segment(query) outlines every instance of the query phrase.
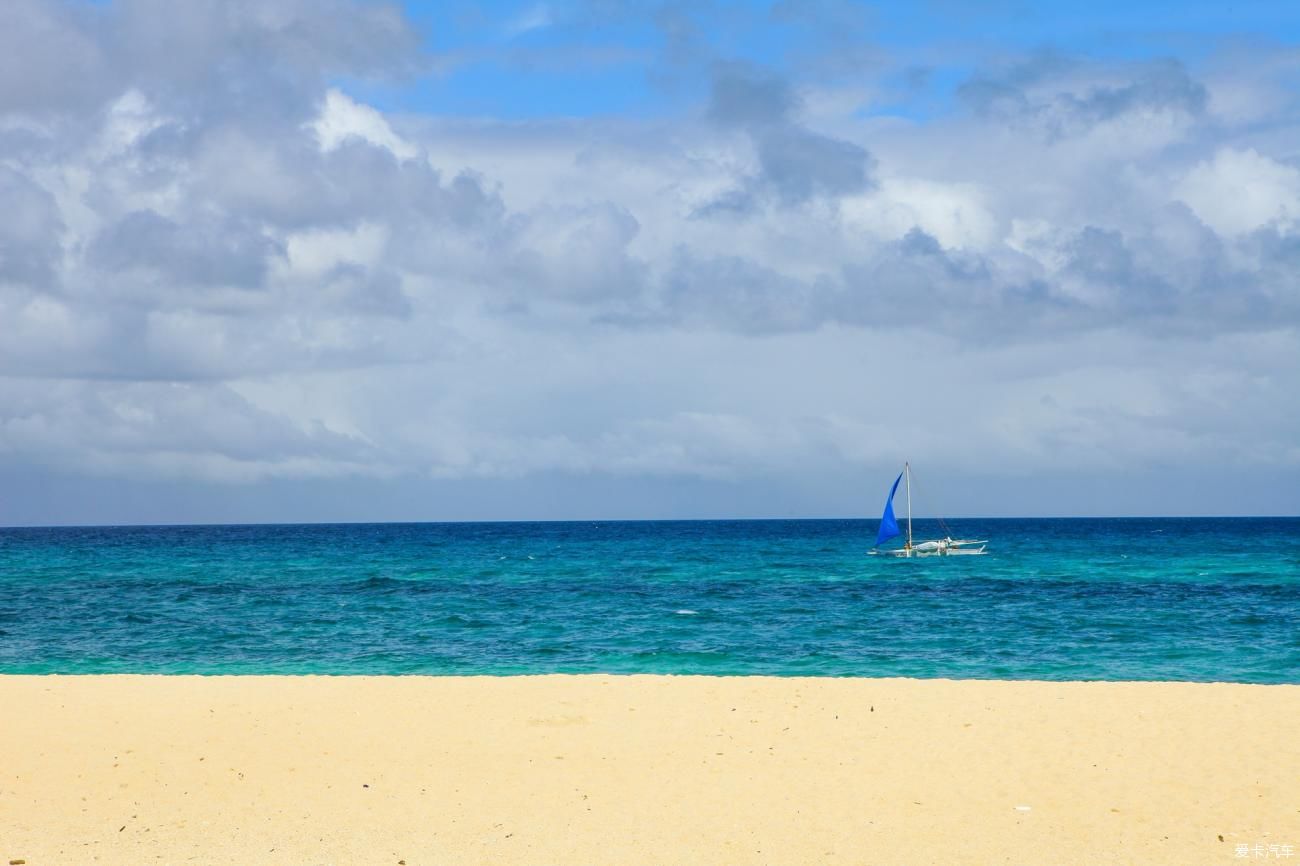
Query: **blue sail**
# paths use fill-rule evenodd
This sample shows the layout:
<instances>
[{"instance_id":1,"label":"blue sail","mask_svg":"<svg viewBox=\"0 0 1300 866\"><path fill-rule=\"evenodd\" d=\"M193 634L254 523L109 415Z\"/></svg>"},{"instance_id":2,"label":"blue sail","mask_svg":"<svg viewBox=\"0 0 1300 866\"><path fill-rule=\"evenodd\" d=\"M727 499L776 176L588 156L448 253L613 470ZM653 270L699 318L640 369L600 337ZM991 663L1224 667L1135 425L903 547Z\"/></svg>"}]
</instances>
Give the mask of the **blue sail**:
<instances>
[{"instance_id":1,"label":"blue sail","mask_svg":"<svg viewBox=\"0 0 1300 866\"><path fill-rule=\"evenodd\" d=\"M901 472L892 487L880 522L876 544L878 546L901 533L893 510L893 500L902 477Z\"/></svg>"}]
</instances>

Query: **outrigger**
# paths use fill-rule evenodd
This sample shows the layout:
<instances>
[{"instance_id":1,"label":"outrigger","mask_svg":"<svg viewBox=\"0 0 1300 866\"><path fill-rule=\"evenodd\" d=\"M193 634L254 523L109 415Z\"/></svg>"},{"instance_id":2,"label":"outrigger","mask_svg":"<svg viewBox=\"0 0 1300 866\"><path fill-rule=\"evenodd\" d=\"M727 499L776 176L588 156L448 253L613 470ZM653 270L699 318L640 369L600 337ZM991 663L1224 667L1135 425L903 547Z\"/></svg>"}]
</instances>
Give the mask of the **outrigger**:
<instances>
[{"instance_id":1,"label":"outrigger","mask_svg":"<svg viewBox=\"0 0 1300 866\"><path fill-rule=\"evenodd\" d=\"M904 469L892 485L880 523L876 543L870 554L903 557L967 555L984 554L987 540L954 539L950 535L942 539L913 543L910 464L905 462ZM900 548L881 548L882 544L902 534L894 513L893 500L900 484L904 479L907 502L907 527L905 544ZM941 519L940 524L947 530Z\"/></svg>"}]
</instances>

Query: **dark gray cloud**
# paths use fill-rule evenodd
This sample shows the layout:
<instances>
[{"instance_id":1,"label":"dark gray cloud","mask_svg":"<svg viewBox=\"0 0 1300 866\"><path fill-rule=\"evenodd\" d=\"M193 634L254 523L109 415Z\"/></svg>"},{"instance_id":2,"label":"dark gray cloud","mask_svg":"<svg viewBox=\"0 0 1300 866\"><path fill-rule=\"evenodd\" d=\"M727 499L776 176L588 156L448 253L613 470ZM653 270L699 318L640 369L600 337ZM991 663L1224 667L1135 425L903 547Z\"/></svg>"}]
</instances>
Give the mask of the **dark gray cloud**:
<instances>
[{"instance_id":1,"label":"dark gray cloud","mask_svg":"<svg viewBox=\"0 0 1300 866\"><path fill-rule=\"evenodd\" d=\"M814 298L821 288L784 275L774 270L735 256L698 256L686 250L679 250L672 267L665 275L658 314L679 325L736 331L749 334L765 334L807 330L820 325Z\"/></svg>"},{"instance_id":2,"label":"dark gray cloud","mask_svg":"<svg viewBox=\"0 0 1300 866\"><path fill-rule=\"evenodd\" d=\"M817 134L801 128L785 127L756 136L762 183L770 187L783 204L798 204L820 197L832 197L867 191L873 183L870 176L871 158L865 149L853 143Z\"/></svg>"},{"instance_id":3,"label":"dark gray cloud","mask_svg":"<svg viewBox=\"0 0 1300 866\"><path fill-rule=\"evenodd\" d=\"M93 29L102 18L101 12L82 5L47 2L43 0L13 0L0 5L0 113L19 112L42 114L65 110L85 110L93 107L114 91L117 72L109 61L105 45Z\"/></svg>"},{"instance_id":4,"label":"dark gray cloud","mask_svg":"<svg viewBox=\"0 0 1300 866\"><path fill-rule=\"evenodd\" d=\"M1062 275L1065 280L1076 281L1088 290L1088 299L1079 305L1116 319L1159 317L1168 317L1179 309L1174 287L1159 274L1139 263L1125 236L1119 231L1088 226L1070 239L1066 246L1067 261Z\"/></svg>"},{"instance_id":5,"label":"dark gray cloud","mask_svg":"<svg viewBox=\"0 0 1300 866\"><path fill-rule=\"evenodd\" d=\"M87 260L94 265L112 271L133 272L136 278L148 279L150 275L175 285L224 286L250 289L262 287L271 257L283 255L283 245L265 235L250 221L229 216L221 219L198 220L184 226L152 211L133 211L100 233L91 243Z\"/></svg>"},{"instance_id":6,"label":"dark gray cloud","mask_svg":"<svg viewBox=\"0 0 1300 866\"><path fill-rule=\"evenodd\" d=\"M1102 328L1136 328L1152 334L1207 335L1300 325L1300 293L1295 290L1300 273L1300 245L1295 238L1264 229L1244 239L1230 254L1212 241L1188 250L1153 231L1130 236L1113 229L1087 226L1060 239L1054 269L1020 253L985 254L943 246L934 236L919 228L809 277L795 278L736 256L703 257L682 249L643 308L612 319L632 327L685 326L756 335L808 331L834 324L887 329L910 328L949 334L966 343L985 344L1076 333Z\"/></svg>"},{"instance_id":7,"label":"dark gray cloud","mask_svg":"<svg viewBox=\"0 0 1300 866\"><path fill-rule=\"evenodd\" d=\"M341 306L362 315L374 315L409 320L413 311L412 303L402 288L400 276L392 270L382 267L367 268L353 263L342 263L332 268L319 279L320 291L336 297Z\"/></svg>"},{"instance_id":8,"label":"dark gray cloud","mask_svg":"<svg viewBox=\"0 0 1300 866\"><path fill-rule=\"evenodd\" d=\"M189 165L193 173L185 181L193 197L225 210L290 229L314 226L346 226L366 219L420 220L459 230L480 230L501 219L503 210L500 200L473 174L460 174L445 182L441 173L424 160L400 158L384 148L353 138L322 154L312 131L298 126L268 140L255 139L246 128L218 126L196 140Z\"/></svg>"},{"instance_id":9,"label":"dark gray cloud","mask_svg":"<svg viewBox=\"0 0 1300 866\"><path fill-rule=\"evenodd\" d=\"M48 191L22 174L0 164L0 238L0 283L11 282L35 288L49 288L62 255L60 240L64 227L56 202Z\"/></svg>"},{"instance_id":10,"label":"dark gray cloud","mask_svg":"<svg viewBox=\"0 0 1300 866\"><path fill-rule=\"evenodd\" d=\"M797 117L801 102L791 84L773 73L740 63L716 63L707 116L724 129L740 131L752 141L760 169L737 188L718 196L698 209L698 216L750 213L768 200L787 206L800 205L821 197L830 199L871 189L874 160L866 149L855 143L823 135L802 126Z\"/></svg>"},{"instance_id":11,"label":"dark gray cloud","mask_svg":"<svg viewBox=\"0 0 1300 866\"><path fill-rule=\"evenodd\" d=\"M1208 99L1206 88L1199 82L1193 79L1181 62L1173 59L1162 59L1150 63L1140 69L1132 81L1116 86L1092 88L1081 95L1072 97L1073 108L1082 116L1095 122L1104 121L1135 110L1164 110L1179 111L1189 115L1199 115L1205 110Z\"/></svg>"},{"instance_id":12,"label":"dark gray cloud","mask_svg":"<svg viewBox=\"0 0 1300 866\"><path fill-rule=\"evenodd\" d=\"M53 386L7 382L0 382L3 398L0 421L8 446L21 448L32 463L97 475L117 473L114 463L163 477L199 477L208 480L227 478L232 471L250 481L288 473L295 477L334 474L340 464L363 465L376 459L374 449L365 442L317 426L302 428L273 412L256 406L228 387L218 384L64 382Z\"/></svg>"},{"instance_id":13,"label":"dark gray cloud","mask_svg":"<svg viewBox=\"0 0 1300 866\"><path fill-rule=\"evenodd\" d=\"M182 5L160 0L128 0L116 4L110 25L119 44L129 47L139 69L152 79L157 70L166 71L179 91L212 84L233 72L238 77L256 73L259 86L286 74L301 74L315 81L337 74L393 76L413 72L428 61L420 55L420 34L413 29L398 5L388 2L355 3L350 0L190 0ZM228 86L237 87L255 82L235 80Z\"/></svg>"},{"instance_id":14,"label":"dark gray cloud","mask_svg":"<svg viewBox=\"0 0 1300 866\"><path fill-rule=\"evenodd\" d=\"M775 74L746 64L733 62L716 64L707 115L720 125L745 131L759 130L770 127L783 127L794 122L801 100L788 82Z\"/></svg>"},{"instance_id":15,"label":"dark gray cloud","mask_svg":"<svg viewBox=\"0 0 1300 866\"><path fill-rule=\"evenodd\" d=\"M540 298L562 299L602 307L622 304L642 291L648 281L649 267L629 252L629 246L640 232L641 225L628 210L607 204L580 207L542 208L516 230L501 246L512 251L504 277L513 299L523 303Z\"/></svg>"},{"instance_id":16,"label":"dark gray cloud","mask_svg":"<svg viewBox=\"0 0 1300 866\"><path fill-rule=\"evenodd\" d=\"M1138 112L1173 112L1192 117L1200 116L1206 108L1209 96L1204 85L1192 77L1182 62L1168 57L1132 65L1119 80L1106 80L1092 64L1046 51L1003 70L980 72L958 88L958 95L969 108L981 116L992 119L1034 125L1053 137L1061 137Z\"/></svg>"},{"instance_id":17,"label":"dark gray cloud","mask_svg":"<svg viewBox=\"0 0 1300 866\"><path fill-rule=\"evenodd\" d=\"M44 116L65 111L87 111L134 86L148 91L151 97L191 116L263 111L271 117L270 105L289 110L302 107L299 97L337 75L386 76L413 73L427 61L419 54L420 40L395 5L344 0L229 0L188 0L182 4L158 0L117 0L109 5L15 0L0 5L0 111L19 111Z\"/></svg>"}]
</instances>

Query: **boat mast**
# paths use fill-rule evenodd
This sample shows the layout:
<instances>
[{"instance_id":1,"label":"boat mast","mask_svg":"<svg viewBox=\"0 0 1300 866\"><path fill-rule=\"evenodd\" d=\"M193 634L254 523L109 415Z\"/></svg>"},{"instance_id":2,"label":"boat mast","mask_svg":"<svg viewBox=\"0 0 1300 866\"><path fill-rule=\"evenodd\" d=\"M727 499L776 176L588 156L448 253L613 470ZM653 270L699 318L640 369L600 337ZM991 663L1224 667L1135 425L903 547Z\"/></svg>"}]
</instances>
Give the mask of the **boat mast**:
<instances>
[{"instance_id":1,"label":"boat mast","mask_svg":"<svg viewBox=\"0 0 1300 866\"><path fill-rule=\"evenodd\" d=\"M912 507L910 495L910 463L905 462L906 489L907 493L908 511L908 525L907 542L906 546L909 550L912 546Z\"/></svg>"}]
</instances>

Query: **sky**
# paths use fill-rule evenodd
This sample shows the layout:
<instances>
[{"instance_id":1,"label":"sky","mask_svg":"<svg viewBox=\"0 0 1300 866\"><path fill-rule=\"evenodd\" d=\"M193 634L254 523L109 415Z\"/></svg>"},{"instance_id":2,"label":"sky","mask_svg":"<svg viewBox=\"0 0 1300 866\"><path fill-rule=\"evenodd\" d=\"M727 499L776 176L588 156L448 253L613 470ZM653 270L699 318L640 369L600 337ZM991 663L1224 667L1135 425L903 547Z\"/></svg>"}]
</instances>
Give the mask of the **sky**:
<instances>
[{"instance_id":1,"label":"sky","mask_svg":"<svg viewBox=\"0 0 1300 866\"><path fill-rule=\"evenodd\" d=\"M876 517L904 459L915 467L917 513L949 516L1300 514L1300 5L1272 2L679 2L380 3L358 0L9 0L0 5L0 525L328 521Z\"/></svg>"}]
</instances>

